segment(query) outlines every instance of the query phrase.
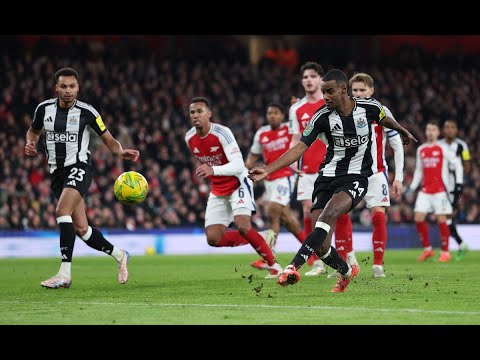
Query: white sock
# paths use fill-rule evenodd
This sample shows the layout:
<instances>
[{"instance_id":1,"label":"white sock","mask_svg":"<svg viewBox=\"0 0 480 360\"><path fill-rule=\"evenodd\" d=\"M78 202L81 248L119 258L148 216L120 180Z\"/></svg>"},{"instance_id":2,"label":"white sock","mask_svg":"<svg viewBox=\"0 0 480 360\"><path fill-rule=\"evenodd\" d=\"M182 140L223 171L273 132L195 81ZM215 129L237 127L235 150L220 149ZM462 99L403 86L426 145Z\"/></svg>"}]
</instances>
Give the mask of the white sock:
<instances>
[{"instance_id":1,"label":"white sock","mask_svg":"<svg viewBox=\"0 0 480 360\"><path fill-rule=\"evenodd\" d=\"M424 247L424 251L431 251L432 250L432 246L427 246L429 247Z\"/></svg>"},{"instance_id":2,"label":"white sock","mask_svg":"<svg viewBox=\"0 0 480 360\"><path fill-rule=\"evenodd\" d=\"M341 275L344 276L342 277L346 279L350 277L352 272L352 268L351 268L350 264L347 263L349 269L345 275Z\"/></svg>"},{"instance_id":3,"label":"white sock","mask_svg":"<svg viewBox=\"0 0 480 360\"><path fill-rule=\"evenodd\" d=\"M120 262L123 258L124 254L123 250L119 249L118 248L114 246L113 250L111 254L111 256L115 258L117 262Z\"/></svg>"},{"instance_id":4,"label":"white sock","mask_svg":"<svg viewBox=\"0 0 480 360\"><path fill-rule=\"evenodd\" d=\"M70 279L71 277L71 262L62 262L58 274L59 275L66 278Z\"/></svg>"}]
</instances>

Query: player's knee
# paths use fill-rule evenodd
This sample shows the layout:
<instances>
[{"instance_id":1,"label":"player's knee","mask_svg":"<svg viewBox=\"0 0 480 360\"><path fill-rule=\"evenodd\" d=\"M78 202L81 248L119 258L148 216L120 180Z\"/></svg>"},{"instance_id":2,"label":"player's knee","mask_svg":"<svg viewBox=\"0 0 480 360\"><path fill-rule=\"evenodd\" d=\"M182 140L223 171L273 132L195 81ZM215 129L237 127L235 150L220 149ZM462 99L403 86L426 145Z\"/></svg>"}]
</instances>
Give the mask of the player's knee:
<instances>
[{"instance_id":1,"label":"player's knee","mask_svg":"<svg viewBox=\"0 0 480 360\"><path fill-rule=\"evenodd\" d=\"M219 231L211 231L207 230L206 234L207 240L208 245L213 247L217 247L219 242L221 241L223 234L218 232Z\"/></svg>"},{"instance_id":2,"label":"player's knee","mask_svg":"<svg viewBox=\"0 0 480 360\"><path fill-rule=\"evenodd\" d=\"M220 240L218 237L207 237L207 241L208 245L213 247L217 247Z\"/></svg>"},{"instance_id":3,"label":"player's knee","mask_svg":"<svg viewBox=\"0 0 480 360\"><path fill-rule=\"evenodd\" d=\"M243 236L245 236L251 229L252 228L250 223L245 223L247 224L241 223L243 224L238 224L237 226L239 233Z\"/></svg>"},{"instance_id":4,"label":"player's knee","mask_svg":"<svg viewBox=\"0 0 480 360\"><path fill-rule=\"evenodd\" d=\"M335 223L337 220L342 214L339 210L333 207L328 207L323 210L323 211L319 218L322 222L329 224Z\"/></svg>"}]
</instances>

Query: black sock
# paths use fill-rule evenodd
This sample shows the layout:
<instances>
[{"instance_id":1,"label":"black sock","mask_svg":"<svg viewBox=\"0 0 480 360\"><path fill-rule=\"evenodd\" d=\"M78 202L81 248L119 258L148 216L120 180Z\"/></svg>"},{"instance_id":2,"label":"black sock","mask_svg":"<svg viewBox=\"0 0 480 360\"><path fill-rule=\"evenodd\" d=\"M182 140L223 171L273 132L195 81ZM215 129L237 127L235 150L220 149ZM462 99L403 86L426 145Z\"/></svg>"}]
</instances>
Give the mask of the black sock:
<instances>
[{"instance_id":1,"label":"black sock","mask_svg":"<svg viewBox=\"0 0 480 360\"><path fill-rule=\"evenodd\" d=\"M299 269L308 259L312 255L315 250L319 250L327 236L328 232L322 228L318 228L316 227L307 237L291 262L291 264L295 266L296 269Z\"/></svg>"},{"instance_id":2,"label":"black sock","mask_svg":"<svg viewBox=\"0 0 480 360\"><path fill-rule=\"evenodd\" d=\"M105 252L107 254L111 255L114 247L111 243L106 240L100 231L99 231L95 228L91 228L92 232L89 238L87 239L82 238L88 246L99 251Z\"/></svg>"},{"instance_id":3,"label":"black sock","mask_svg":"<svg viewBox=\"0 0 480 360\"><path fill-rule=\"evenodd\" d=\"M325 258L322 258L322 261L329 266L336 270L341 274L344 275L348 272L349 268L347 263L338 255L338 253L334 247L332 247L331 246L329 255Z\"/></svg>"},{"instance_id":4,"label":"black sock","mask_svg":"<svg viewBox=\"0 0 480 360\"><path fill-rule=\"evenodd\" d=\"M450 225L449 224L450 231L450 235L455 239L459 246L463 241L459 235L456 228L456 224L454 220L452 218L452 221Z\"/></svg>"},{"instance_id":5,"label":"black sock","mask_svg":"<svg viewBox=\"0 0 480 360\"><path fill-rule=\"evenodd\" d=\"M59 222L60 232L60 249L62 257L62 262L71 262L72 260L75 238L76 237L73 224L72 222Z\"/></svg>"}]
</instances>

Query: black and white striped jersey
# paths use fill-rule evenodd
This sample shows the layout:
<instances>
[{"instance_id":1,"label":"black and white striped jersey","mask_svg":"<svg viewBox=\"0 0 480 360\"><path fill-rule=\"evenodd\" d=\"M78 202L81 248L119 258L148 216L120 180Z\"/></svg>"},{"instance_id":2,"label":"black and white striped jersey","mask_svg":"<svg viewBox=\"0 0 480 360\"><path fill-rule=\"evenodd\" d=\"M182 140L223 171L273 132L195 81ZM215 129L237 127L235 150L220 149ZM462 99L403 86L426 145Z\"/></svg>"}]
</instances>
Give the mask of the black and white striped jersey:
<instances>
[{"instance_id":1,"label":"black and white striped jersey","mask_svg":"<svg viewBox=\"0 0 480 360\"><path fill-rule=\"evenodd\" d=\"M463 167L463 162L471 160L470 154L467 143L463 140L457 137L450 143L448 143L445 138L439 140L438 142L444 146L446 150L447 150L452 154L459 158L458 164ZM455 174L455 167L451 165L449 167L449 173L446 185L449 191L453 191L456 183L461 183L464 181L457 181Z\"/></svg>"},{"instance_id":2,"label":"black and white striped jersey","mask_svg":"<svg viewBox=\"0 0 480 360\"><path fill-rule=\"evenodd\" d=\"M375 121L381 124L381 122L386 115L382 104L373 98L353 98L355 104L352 113L347 116L342 116L332 109L328 109L325 105L316 111L303 133L301 141L309 146L318 138L324 142L327 146L327 153L324 160L319 170L319 175L327 177L332 177L353 174L360 174L368 177L374 173L372 169L373 161L371 150L372 144L373 124Z\"/></svg>"},{"instance_id":3,"label":"black and white striped jersey","mask_svg":"<svg viewBox=\"0 0 480 360\"><path fill-rule=\"evenodd\" d=\"M76 100L70 109L64 109L58 106L58 98L53 98L40 103L36 108L32 124L32 128L38 130L45 128L45 141L47 158L51 174L58 168L69 166L78 162L90 163L90 153L89 149L90 133L89 128L96 132L99 136L107 131L100 115L94 107L84 102Z\"/></svg>"}]
</instances>

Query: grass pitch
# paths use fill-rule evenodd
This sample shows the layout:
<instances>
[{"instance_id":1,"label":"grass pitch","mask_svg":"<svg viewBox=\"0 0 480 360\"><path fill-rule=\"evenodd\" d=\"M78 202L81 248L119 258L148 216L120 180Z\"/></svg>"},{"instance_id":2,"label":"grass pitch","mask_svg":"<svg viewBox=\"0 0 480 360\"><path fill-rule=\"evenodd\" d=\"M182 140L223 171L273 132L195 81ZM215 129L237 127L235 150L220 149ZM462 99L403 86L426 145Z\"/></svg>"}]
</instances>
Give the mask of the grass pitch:
<instances>
[{"instance_id":1,"label":"grass pitch","mask_svg":"<svg viewBox=\"0 0 480 360\"><path fill-rule=\"evenodd\" d=\"M463 261L419 263L415 261L421 250L412 250L388 250L385 257L386 279L373 279L371 273L371 253L356 253L360 264L360 274L350 285L346 293L330 293L336 281L323 276L314 278L302 276L298 284L282 288L273 280L263 280L266 272L250 268L249 262L256 259L255 254L241 255L148 256L132 257L129 266L130 277L127 285L118 284L115 262L109 256L74 258L72 266L72 288L55 290L42 288L39 283L58 271L59 259L0 259L0 324L303 324L480 324L480 252L469 252ZM277 254L278 260L285 266L291 259L293 254ZM310 268L304 266L300 271L301 275Z\"/></svg>"}]
</instances>

